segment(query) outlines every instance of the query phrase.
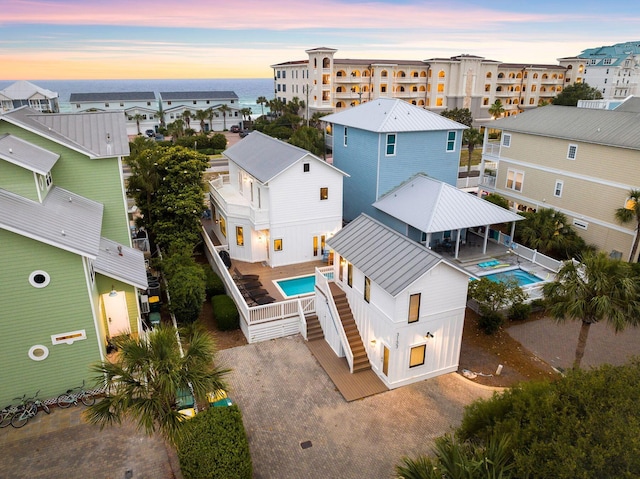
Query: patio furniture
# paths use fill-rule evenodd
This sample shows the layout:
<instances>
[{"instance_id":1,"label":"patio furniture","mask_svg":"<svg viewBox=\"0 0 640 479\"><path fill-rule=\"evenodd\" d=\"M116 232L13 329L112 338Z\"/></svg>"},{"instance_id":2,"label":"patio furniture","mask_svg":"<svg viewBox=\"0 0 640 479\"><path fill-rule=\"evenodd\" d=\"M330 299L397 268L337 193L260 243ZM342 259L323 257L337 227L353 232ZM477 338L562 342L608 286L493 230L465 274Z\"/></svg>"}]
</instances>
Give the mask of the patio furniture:
<instances>
[{"instance_id":1,"label":"patio furniture","mask_svg":"<svg viewBox=\"0 0 640 479\"><path fill-rule=\"evenodd\" d=\"M268 296L264 296L257 298L253 300L259 305L263 305L270 304L276 301L273 297L266 295Z\"/></svg>"},{"instance_id":2,"label":"patio furniture","mask_svg":"<svg viewBox=\"0 0 640 479\"><path fill-rule=\"evenodd\" d=\"M263 287L262 283L259 281L249 281L245 282L241 282L240 285L243 288L247 290L252 290L259 289Z\"/></svg>"},{"instance_id":3,"label":"patio furniture","mask_svg":"<svg viewBox=\"0 0 640 479\"><path fill-rule=\"evenodd\" d=\"M245 280L249 281L253 280L257 280L259 279L259 275L255 274L243 274L236 268L234 268L233 273L233 275L234 279L241 280Z\"/></svg>"},{"instance_id":4,"label":"patio furniture","mask_svg":"<svg viewBox=\"0 0 640 479\"><path fill-rule=\"evenodd\" d=\"M260 297L267 296L268 296L268 291L262 288L254 290L248 291L249 296L253 299Z\"/></svg>"}]
</instances>

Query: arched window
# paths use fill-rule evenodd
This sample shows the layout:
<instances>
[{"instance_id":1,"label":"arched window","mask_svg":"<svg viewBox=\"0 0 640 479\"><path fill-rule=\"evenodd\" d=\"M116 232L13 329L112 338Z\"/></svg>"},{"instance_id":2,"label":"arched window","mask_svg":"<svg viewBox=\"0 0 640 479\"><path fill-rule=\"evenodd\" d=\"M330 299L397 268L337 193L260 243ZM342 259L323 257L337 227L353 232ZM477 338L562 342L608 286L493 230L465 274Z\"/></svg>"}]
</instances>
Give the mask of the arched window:
<instances>
[{"instance_id":1,"label":"arched window","mask_svg":"<svg viewBox=\"0 0 640 479\"><path fill-rule=\"evenodd\" d=\"M492 74L491 72L487 72L486 77L487 79L492 78Z\"/></svg>"},{"instance_id":2,"label":"arched window","mask_svg":"<svg viewBox=\"0 0 640 479\"><path fill-rule=\"evenodd\" d=\"M417 77L419 76L417 71L412 71L411 73L411 77L415 78L419 78Z\"/></svg>"},{"instance_id":3,"label":"arched window","mask_svg":"<svg viewBox=\"0 0 640 479\"><path fill-rule=\"evenodd\" d=\"M533 92L537 91L537 87L536 85L532 85L531 87L531 91Z\"/></svg>"},{"instance_id":4,"label":"arched window","mask_svg":"<svg viewBox=\"0 0 640 479\"><path fill-rule=\"evenodd\" d=\"M509 79L514 79L515 77L515 75L512 71L509 75Z\"/></svg>"},{"instance_id":5,"label":"arched window","mask_svg":"<svg viewBox=\"0 0 640 479\"><path fill-rule=\"evenodd\" d=\"M416 101L414 100L412 100L411 103L412 105L416 105Z\"/></svg>"},{"instance_id":6,"label":"arched window","mask_svg":"<svg viewBox=\"0 0 640 479\"><path fill-rule=\"evenodd\" d=\"M405 90L404 86L400 86L397 88L397 92L405 92Z\"/></svg>"},{"instance_id":7,"label":"arched window","mask_svg":"<svg viewBox=\"0 0 640 479\"><path fill-rule=\"evenodd\" d=\"M491 85L490 84L486 84L485 87L485 92L489 92L491 87Z\"/></svg>"},{"instance_id":8,"label":"arched window","mask_svg":"<svg viewBox=\"0 0 640 479\"><path fill-rule=\"evenodd\" d=\"M387 70L382 70L381 75L381 77L387 77L388 75L388 74Z\"/></svg>"},{"instance_id":9,"label":"arched window","mask_svg":"<svg viewBox=\"0 0 640 479\"><path fill-rule=\"evenodd\" d=\"M323 60L323 68L325 69L330 68L330 59L328 57L324 57Z\"/></svg>"},{"instance_id":10,"label":"arched window","mask_svg":"<svg viewBox=\"0 0 640 479\"><path fill-rule=\"evenodd\" d=\"M497 92L501 92L502 90L502 86L497 86L496 91Z\"/></svg>"},{"instance_id":11,"label":"arched window","mask_svg":"<svg viewBox=\"0 0 640 479\"><path fill-rule=\"evenodd\" d=\"M418 87L417 86L413 86L412 88L412 92L416 92L418 91Z\"/></svg>"},{"instance_id":12,"label":"arched window","mask_svg":"<svg viewBox=\"0 0 640 479\"><path fill-rule=\"evenodd\" d=\"M445 78L445 72L442 70L440 70L438 74L438 78Z\"/></svg>"},{"instance_id":13,"label":"arched window","mask_svg":"<svg viewBox=\"0 0 640 479\"><path fill-rule=\"evenodd\" d=\"M336 104L336 108L340 108L344 107L344 106L343 102L339 101Z\"/></svg>"},{"instance_id":14,"label":"arched window","mask_svg":"<svg viewBox=\"0 0 640 479\"><path fill-rule=\"evenodd\" d=\"M424 78L424 77L428 76L427 75L425 71L421 71L420 73L420 77Z\"/></svg>"},{"instance_id":15,"label":"arched window","mask_svg":"<svg viewBox=\"0 0 640 479\"><path fill-rule=\"evenodd\" d=\"M422 99L418 101L418 106L424 106L424 99L423 101Z\"/></svg>"},{"instance_id":16,"label":"arched window","mask_svg":"<svg viewBox=\"0 0 640 479\"><path fill-rule=\"evenodd\" d=\"M544 73L546 74L543 74L542 79L544 80L548 79L548 74Z\"/></svg>"},{"instance_id":17,"label":"arched window","mask_svg":"<svg viewBox=\"0 0 640 479\"><path fill-rule=\"evenodd\" d=\"M344 77L346 76L346 72L343 70L338 70L340 71L336 72L336 76L339 77Z\"/></svg>"},{"instance_id":18,"label":"arched window","mask_svg":"<svg viewBox=\"0 0 640 479\"><path fill-rule=\"evenodd\" d=\"M500 72L498 75L498 79L501 79L505 77L503 76L505 76L503 72Z\"/></svg>"},{"instance_id":19,"label":"arched window","mask_svg":"<svg viewBox=\"0 0 640 479\"><path fill-rule=\"evenodd\" d=\"M400 70L397 75L397 76L401 78L405 78L406 76L406 75L404 71Z\"/></svg>"},{"instance_id":20,"label":"arched window","mask_svg":"<svg viewBox=\"0 0 640 479\"><path fill-rule=\"evenodd\" d=\"M360 76L360 71L358 70L354 70L351 72L351 76L354 77L360 77L361 75Z\"/></svg>"},{"instance_id":21,"label":"arched window","mask_svg":"<svg viewBox=\"0 0 640 479\"><path fill-rule=\"evenodd\" d=\"M314 58L314 68L317 68L317 58Z\"/></svg>"},{"instance_id":22,"label":"arched window","mask_svg":"<svg viewBox=\"0 0 640 479\"><path fill-rule=\"evenodd\" d=\"M425 92L426 90L426 89L424 85L422 85L419 87L419 91L421 92Z\"/></svg>"},{"instance_id":23,"label":"arched window","mask_svg":"<svg viewBox=\"0 0 640 479\"><path fill-rule=\"evenodd\" d=\"M529 103L531 105L533 105L535 101L534 98L530 98Z\"/></svg>"},{"instance_id":24,"label":"arched window","mask_svg":"<svg viewBox=\"0 0 640 479\"><path fill-rule=\"evenodd\" d=\"M370 73L369 74L369 70L364 69L362 73L362 77L369 77Z\"/></svg>"},{"instance_id":25,"label":"arched window","mask_svg":"<svg viewBox=\"0 0 640 479\"><path fill-rule=\"evenodd\" d=\"M522 78L522 74L520 71L516 76L516 78L520 79Z\"/></svg>"},{"instance_id":26,"label":"arched window","mask_svg":"<svg viewBox=\"0 0 640 479\"><path fill-rule=\"evenodd\" d=\"M344 87L342 86L338 86L336 89L336 93L343 93L344 91Z\"/></svg>"},{"instance_id":27,"label":"arched window","mask_svg":"<svg viewBox=\"0 0 640 479\"><path fill-rule=\"evenodd\" d=\"M534 73L533 78L536 79L538 78L538 73Z\"/></svg>"}]
</instances>

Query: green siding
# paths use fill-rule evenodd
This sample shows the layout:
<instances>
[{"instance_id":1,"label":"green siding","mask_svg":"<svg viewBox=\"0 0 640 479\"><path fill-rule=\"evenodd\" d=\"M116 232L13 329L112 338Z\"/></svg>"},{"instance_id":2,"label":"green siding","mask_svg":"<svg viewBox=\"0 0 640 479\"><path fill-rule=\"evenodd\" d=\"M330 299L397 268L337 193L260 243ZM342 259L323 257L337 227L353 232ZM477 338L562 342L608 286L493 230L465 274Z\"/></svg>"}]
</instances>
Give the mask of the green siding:
<instances>
[{"instance_id":1,"label":"green siding","mask_svg":"<svg viewBox=\"0 0 640 479\"><path fill-rule=\"evenodd\" d=\"M11 192L34 201L38 201L37 186L34 174L32 171L8 162L0 160L0 188Z\"/></svg>"},{"instance_id":2,"label":"green siding","mask_svg":"<svg viewBox=\"0 0 640 479\"><path fill-rule=\"evenodd\" d=\"M0 121L0 134L9 133L33 144L60 155L60 159L56 163L52 170L52 178L55 185L104 204L104 212L101 235L125 245L130 245L130 234L128 218L117 157L93 160L82 154L45 138L17 127L6 122Z\"/></svg>"},{"instance_id":3,"label":"green siding","mask_svg":"<svg viewBox=\"0 0 640 479\"><path fill-rule=\"evenodd\" d=\"M12 398L23 394L32 395L39 390L42 398L55 397L68 388L79 385L83 379L91 382L93 375L89 370L89 365L101 359L91 304L91 299L86 282L82 257L0 229L0 262L3 268L2 280L0 284L0 358L2 366L0 370L0 404L4 405L11 402ZM51 336L81 329L85 330L87 338L69 345L65 344L52 345ZM36 270L43 270L51 276L50 284L44 288L34 288L28 281L29 275ZM42 361L33 361L28 356L28 349L36 344L43 345L49 349L49 357Z\"/></svg>"},{"instance_id":4,"label":"green siding","mask_svg":"<svg viewBox=\"0 0 640 479\"><path fill-rule=\"evenodd\" d=\"M139 313L137 291L135 287L99 274L96 274L96 281L100 294L108 293L113 287L118 291L124 291L126 298L128 312L129 316L130 328L132 334L138 334L138 319ZM101 317L101 322L100 327L103 332L105 337L108 336L108 327L106 317L103 309L101 306L99 309Z\"/></svg>"}]
</instances>

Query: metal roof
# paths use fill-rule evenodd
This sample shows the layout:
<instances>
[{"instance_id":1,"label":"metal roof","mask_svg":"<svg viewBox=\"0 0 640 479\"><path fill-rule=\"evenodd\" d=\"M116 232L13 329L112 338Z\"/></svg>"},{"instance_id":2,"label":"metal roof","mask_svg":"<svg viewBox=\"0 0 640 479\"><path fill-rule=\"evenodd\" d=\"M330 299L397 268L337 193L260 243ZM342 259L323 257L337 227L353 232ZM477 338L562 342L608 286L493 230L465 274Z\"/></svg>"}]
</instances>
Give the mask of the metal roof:
<instances>
[{"instance_id":1,"label":"metal roof","mask_svg":"<svg viewBox=\"0 0 640 479\"><path fill-rule=\"evenodd\" d=\"M500 129L509 132L518 132L522 133L610 146L634 149L640 149L640 114L633 112L599 109L580 108L569 106L550 105L529 110L517 115L499 119L486 124L490 128Z\"/></svg>"},{"instance_id":2,"label":"metal roof","mask_svg":"<svg viewBox=\"0 0 640 479\"><path fill-rule=\"evenodd\" d=\"M0 115L0 120L5 120L80 152L92 158L126 156L130 154L125 118L121 111L109 112L56 113L44 114L23 106Z\"/></svg>"},{"instance_id":3,"label":"metal roof","mask_svg":"<svg viewBox=\"0 0 640 479\"><path fill-rule=\"evenodd\" d=\"M262 183L266 184L281 173L303 158L314 159L324 163L329 167L345 175L345 173L317 157L306 150L269 136L257 131L252 131L250 134L223 152L226 157Z\"/></svg>"},{"instance_id":4,"label":"metal roof","mask_svg":"<svg viewBox=\"0 0 640 479\"><path fill-rule=\"evenodd\" d=\"M621 104L614 108L615 111L620 112L629 112L640 113L640 97L636 96L632 96L625 99Z\"/></svg>"},{"instance_id":5,"label":"metal roof","mask_svg":"<svg viewBox=\"0 0 640 479\"><path fill-rule=\"evenodd\" d=\"M0 136L0 159L30 170L45 176L52 168L60 156L56 154L32 144L10 134Z\"/></svg>"},{"instance_id":6,"label":"metal roof","mask_svg":"<svg viewBox=\"0 0 640 479\"><path fill-rule=\"evenodd\" d=\"M404 100L385 98L379 98L340 112L324 116L320 119L323 121L374 132L383 133L421 131L460 130L467 129L468 127L438 114L410 104Z\"/></svg>"},{"instance_id":7,"label":"metal roof","mask_svg":"<svg viewBox=\"0 0 640 479\"><path fill-rule=\"evenodd\" d=\"M118 101L156 101L155 93L151 91L152 92L102 92L80 93L71 93L69 101L71 103L79 102Z\"/></svg>"},{"instance_id":8,"label":"metal roof","mask_svg":"<svg viewBox=\"0 0 640 479\"><path fill-rule=\"evenodd\" d=\"M430 233L523 220L524 217L480 198L473 194L467 193L441 181L426 176L422 174L417 174L404 183L388 193L375 202L373 206L380 210L425 233Z\"/></svg>"},{"instance_id":9,"label":"metal roof","mask_svg":"<svg viewBox=\"0 0 640 479\"><path fill-rule=\"evenodd\" d=\"M444 263L472 277L470 273L446 260L438 254L419 243L415 242L365 214L361 214L327 241L328 245L339 254L354 265L368 277L390 294L395 297L427 272L440 263Z\"/></svg>"},{"instance_id":10,"label":"metal roof","mask_svg":"<svg viewBox=\"0 0 640 479\"><path fill-rule=\"evenodd\" d=\"M2 90L0 90L0 93L10 99L20 100L29 99L35 95L39 94L46 98L58 98L58 93L47 89L42 88L27 81L21 80L15 82L9 86Z\"/></svg>"},{"instance_id":11,"label":"metal roof","mask_svg":"<svg viewBox=\"0 0 640 479\"><path fill-rule=\"evenodd\" d=\"M53 186L43 203L39 203L0 189L0 228L74 253L93 258L98 255L104 205L58 187Z\"/></svg>"},{"instance_id":12,"label":"metal roof","mask_svg":"<svg viewBox=\"0 0 640 479\"><path fill-rule=\"evenodd\" d=\"M125 246L103 237L100 240L99 252L94 263L95 271L109 277L129 284L141 289L147 289L148 285L143 252L136 249Z\"/></svg>"},{"instance_id":13,"label":"metal roof","mask_svg":"<svg viewBox=\"0 0 640 479\"><path fill-rule=\"evenodd\" d=\"M239 99L236 93L232 91L185 91L183 92L179 91L177 92L159 92L160 98L164 101L193 100L205 100L214 99L218 100L227 99Z\"/></svg>"}]
</instances>

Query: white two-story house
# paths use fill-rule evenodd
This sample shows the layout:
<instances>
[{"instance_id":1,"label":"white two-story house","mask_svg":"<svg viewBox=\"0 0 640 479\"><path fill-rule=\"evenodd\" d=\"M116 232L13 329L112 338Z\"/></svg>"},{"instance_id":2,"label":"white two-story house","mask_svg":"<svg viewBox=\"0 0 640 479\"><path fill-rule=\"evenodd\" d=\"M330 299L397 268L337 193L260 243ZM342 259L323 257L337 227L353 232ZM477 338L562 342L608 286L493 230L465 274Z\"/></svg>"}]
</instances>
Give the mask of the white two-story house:
<instances>
[{"instance_id":1,"label":"white two-story house","mask_svg":"<svg viewBox=\"0 0 640 479\"><path fill-rule=\"evenodd\" d=\"M249 262L265 262L273 267L305 262L321 259L326 250L326 241L341 229L342 221L343 179L346 174L305 150L255 131L223 153L229 163L229 174L217 178L209 182L211 210L214 222L213 231L222 244L227 244L231 259Z\"/></svg>"}]
</instances>

